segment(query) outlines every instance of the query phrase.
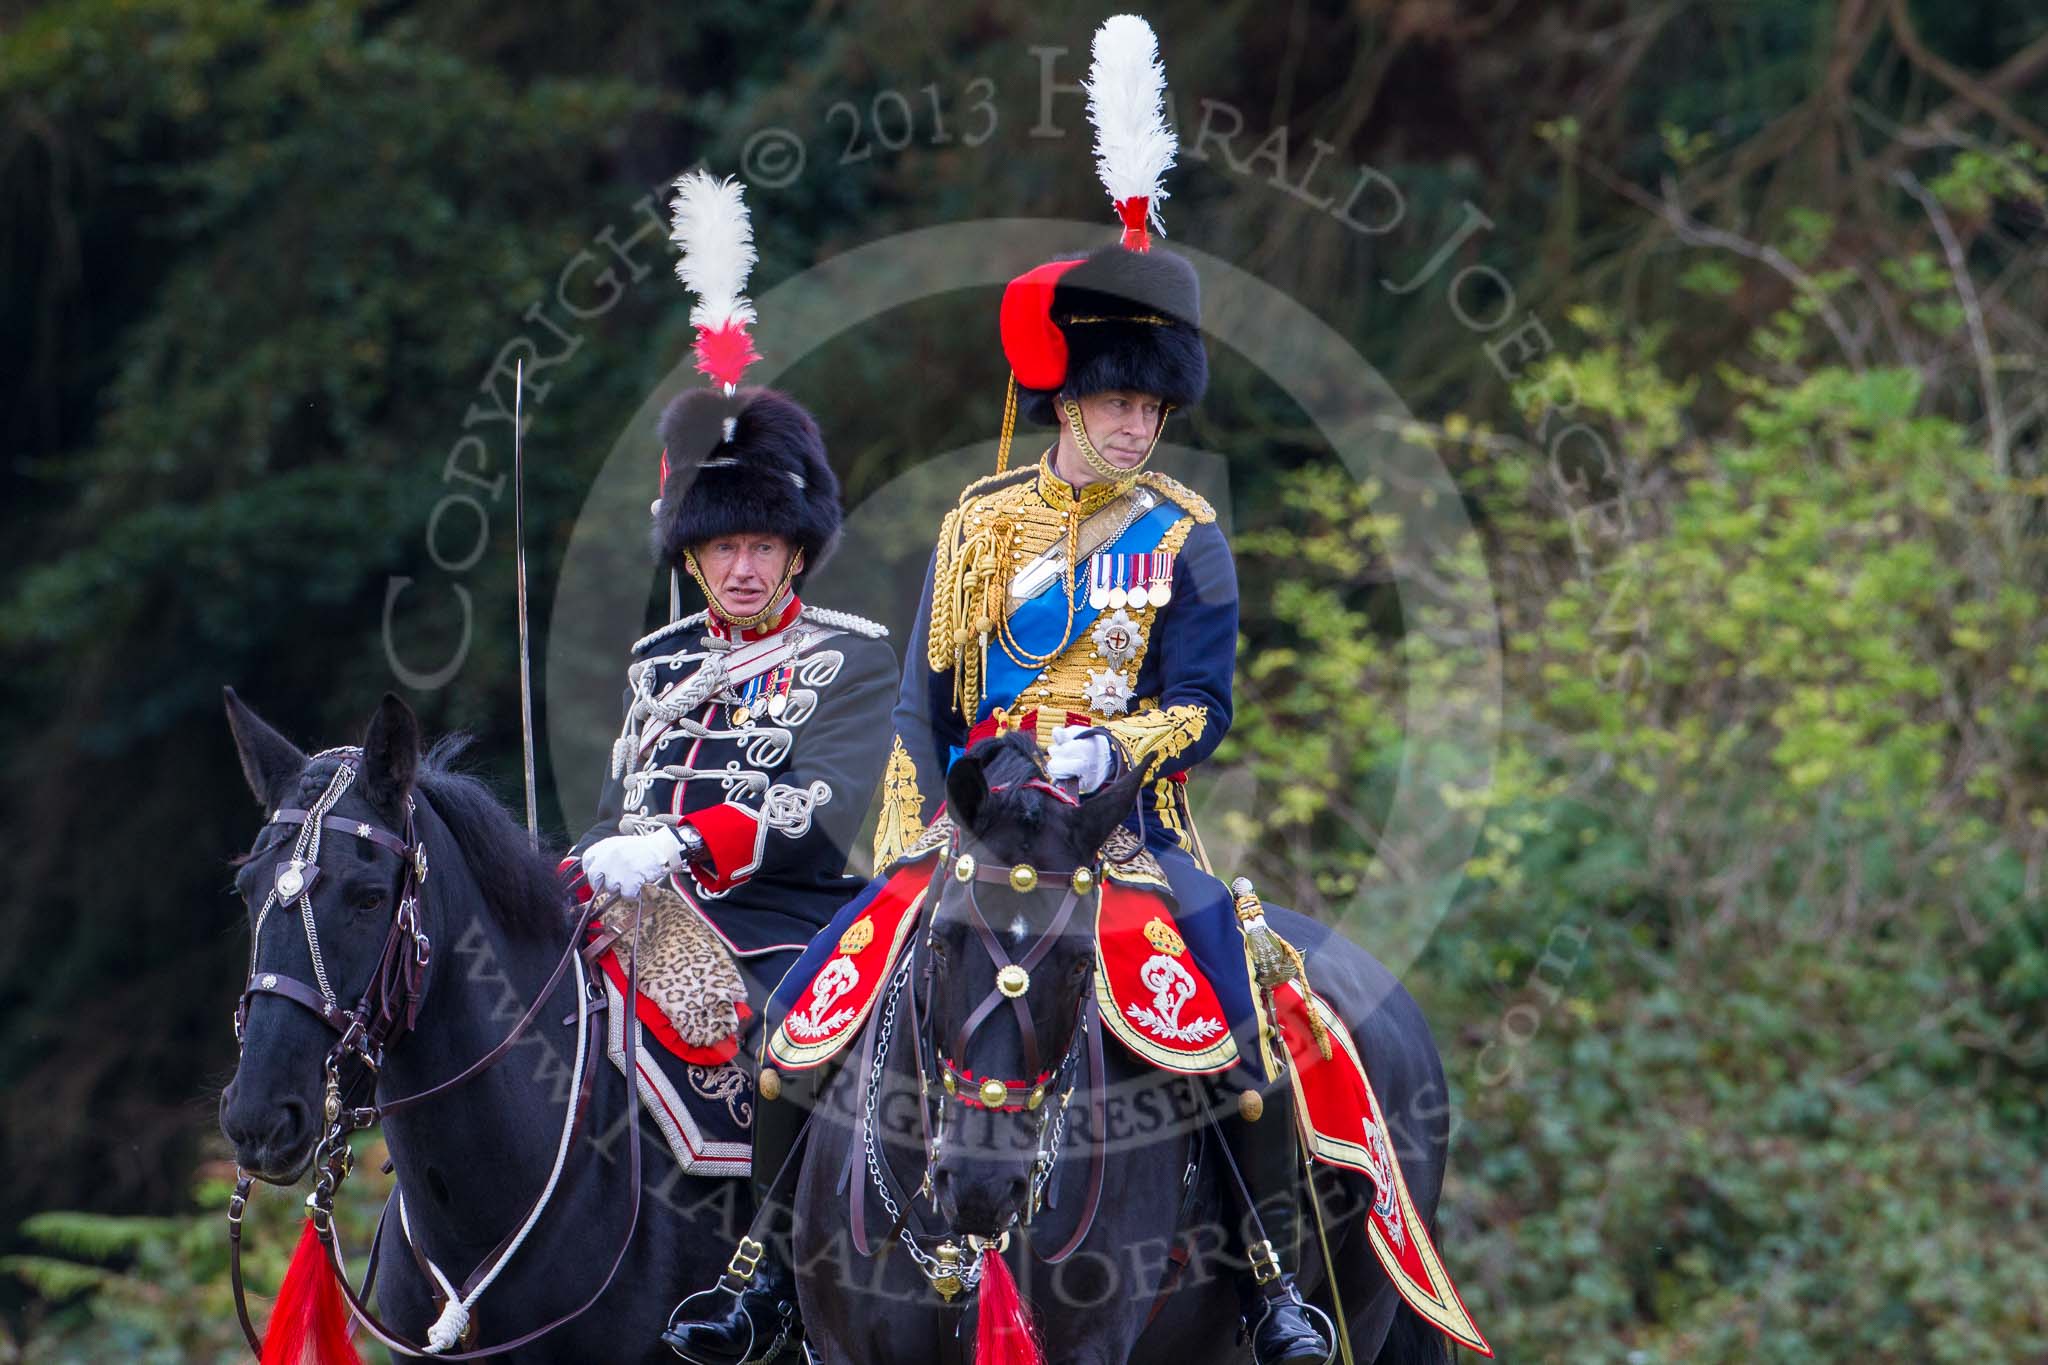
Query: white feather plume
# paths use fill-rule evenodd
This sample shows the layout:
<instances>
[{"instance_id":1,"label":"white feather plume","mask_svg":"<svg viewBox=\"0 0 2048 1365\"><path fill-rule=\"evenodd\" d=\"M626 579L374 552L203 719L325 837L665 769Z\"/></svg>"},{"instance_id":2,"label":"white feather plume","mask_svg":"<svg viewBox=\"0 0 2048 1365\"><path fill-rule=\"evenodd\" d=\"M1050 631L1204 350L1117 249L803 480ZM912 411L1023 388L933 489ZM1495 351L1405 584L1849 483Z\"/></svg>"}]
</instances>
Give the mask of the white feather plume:
<instances>
[{"instance_id":1,"label":"white feather plume","mask_svg":"<svg viewBox=\"0 0 2048 1365\"><path fill-rule=\"evenodd\" d=\"M757 319L754 307L744 294L746 280L757 259L749 216L743 200L741 183L731 178L717 179L702 169L676 178L671 238L681 251L675 270L683 285L698 296L689 319L699 328L716 329L732 323L751 324Z\"/></svg>"},{"instance_id":2,"label":"white feather plume","mask_svg":"<svg viewBox=\"0 0 2048 1365\"><path fill-rule=\"evenodd\" d=\"M1158 205L1167 195L1161 184L1165 171L1172 166L1178 145L1164 118L1165 75L1154 32L1144 19L1130 13L1108 18L1093 35L1091 72L1084 84L1089 96L1088 113L1096 131L1095 148L1099 176L1114 203L1141 196L1149 201L1152 226L1163 234Z\"/></svg>"}]
</instances>

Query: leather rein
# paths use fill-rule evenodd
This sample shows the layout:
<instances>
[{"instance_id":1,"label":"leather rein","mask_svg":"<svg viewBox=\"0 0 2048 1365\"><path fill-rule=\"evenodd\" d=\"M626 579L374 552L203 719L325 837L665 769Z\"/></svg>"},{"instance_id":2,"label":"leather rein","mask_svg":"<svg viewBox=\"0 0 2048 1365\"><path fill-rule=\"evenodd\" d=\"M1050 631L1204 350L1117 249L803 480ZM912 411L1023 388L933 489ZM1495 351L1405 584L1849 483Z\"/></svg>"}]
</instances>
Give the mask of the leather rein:
<instances>
[{"instance_id":1,"label":"leather rein","mask_svg":"<svg viewBox=\"0 0 2048 1365\"><path fill-rule=\"evenodd\" d=\"M597 909L595 901L583 905L561 957L528 1008L499 1043L456 1075L412 1094L379 1103L373 1093L387 1050L415 1027L426 995L433 946L422 925L421 896L429 871L424 842L417 834L414 795L407 794L403 838L372 825L330 814L355 777L361 749L342 747L314 757L343 756L325 793L310 807L273 810L269 824L300 827L290 858L280 862L252 933L250 974L233 1016L239 1055L252 999L259 994L272 994L309 1010L339 1036L324 1058L323 1133L310 1160L318 1175L305 1203L314 1229L345 1300L371 1337L399 1355L468 1361L519 1349L581 1317L612 1287L636 1233L641 1205L640 1126L628 1082L630 1215L617 1252L601 1284L580 1306L537 1329L495 1346L452 1352L408 1341L376 1317L364 1302L374 1286L381 1235L396 1188L380 1215L362 1288L350 1286L333 1225L333 1202L354 1166L350 1135L459 1088L499 1063L534 1025L580 953L593 961L619 937L610 934L585 947L587 931ZM397 854L403 869L394 915L376 966L353 1008L341 1008L327 975L309 895L322 870L318 860L323 833L347 834ZM272 909L296 903L314 969L314 982L255 968L262 931ZM239 1168L227 1215L232 1290L239 1323L252 1352L260 1361L264 1346L249 1313L241 1261L243 1218L255 1178ZM580 1133L592 1094L596 1049L577 1080L572 1135ZM628 1077L637 1072L639 1027L629 1014L626 1036ZM635 982L640 923L634 915L626 978ZM444 1297L423 1255L405 1237L438 1303ZM524 1228L546 1202L552 1190L544 1190L514 1227ZM495 1264L513 1243L516 1232L485 1257L477 1272ZM357 1107L346 1103L368 1080L371 1102ZM576 1002L586 1028L597 1007L586 997Z\"/></svg>"}]
</instances>

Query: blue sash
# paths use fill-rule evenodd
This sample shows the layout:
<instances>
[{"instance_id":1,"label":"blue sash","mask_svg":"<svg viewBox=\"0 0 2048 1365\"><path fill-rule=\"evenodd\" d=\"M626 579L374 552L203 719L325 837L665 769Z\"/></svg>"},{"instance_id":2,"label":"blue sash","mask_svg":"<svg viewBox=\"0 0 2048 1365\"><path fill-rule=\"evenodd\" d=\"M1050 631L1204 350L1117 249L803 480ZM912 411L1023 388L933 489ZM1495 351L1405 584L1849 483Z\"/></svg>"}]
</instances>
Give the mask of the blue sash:
<instances>
[{"instance_id":1,"label":"blue sash","mask_svg":"<svg viewBox=\"0 0 2048 1365\"><path fill-rule=\"evenodd\" d=\"M1091 629L1102 612L1089 606L1084 562L1072 568L1076 606L1069 630L1066 590L1056 574L1035 597L1022 604L1009 618L1009 631L1026 655L1055 658ZM974 721L984 720L998 707L1009 707L1039 678L1042 668L1023 669L994 639L990 642L984 674L984 695ZM1112 542L1101 547L1096 553L1141 554L1154 552L1169 529L1187 514L1171 500L1165 500L1137 519Z\"/></svg>"}]
</instances>

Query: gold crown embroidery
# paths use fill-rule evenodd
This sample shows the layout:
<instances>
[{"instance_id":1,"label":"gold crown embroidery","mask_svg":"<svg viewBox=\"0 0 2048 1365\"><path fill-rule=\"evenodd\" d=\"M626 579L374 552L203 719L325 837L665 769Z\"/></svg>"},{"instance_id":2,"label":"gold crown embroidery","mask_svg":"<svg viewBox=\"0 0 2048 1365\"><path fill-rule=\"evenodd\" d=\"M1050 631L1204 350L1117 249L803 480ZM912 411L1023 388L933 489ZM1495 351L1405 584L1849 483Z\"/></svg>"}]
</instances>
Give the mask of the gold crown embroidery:
<instances>
[{"instance_id":1,"label":"gold crown embroidery","mask_svg":"<svg viewBox=\"0 0 2048 1365\"><path fill-rule=\"evenodd\" d=\"M875 935L874 925L870 916L863 915L841 935L838 946L840 953L850 956L860 953L873 942Z\"/></svg>"},{"instance_id":2,"label":"gold crown embroidery","mask_svg":"<svg viewBox=\"0 0 2048 1365\"><path fill-rule=\"evenodd\" d=\"M1145 925L1144 935L1156 950L1175 958L1183 956L1186 951L1185 941L1174 928L1158 917L1154 917Z\"/></svg>"}]
</instances>

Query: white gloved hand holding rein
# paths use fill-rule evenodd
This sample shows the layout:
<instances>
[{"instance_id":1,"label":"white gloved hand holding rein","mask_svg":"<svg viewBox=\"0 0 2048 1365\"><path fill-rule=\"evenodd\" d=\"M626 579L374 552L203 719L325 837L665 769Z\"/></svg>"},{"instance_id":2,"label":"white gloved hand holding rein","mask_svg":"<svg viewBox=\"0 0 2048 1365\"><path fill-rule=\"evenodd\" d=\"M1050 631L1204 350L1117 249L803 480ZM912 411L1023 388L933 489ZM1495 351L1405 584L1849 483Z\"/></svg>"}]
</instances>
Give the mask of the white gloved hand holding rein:
<instances>
[{"instance_id":1,"label":"white gloved hand holding rein","mask_svg":"<svg viewBox=\"0 0 2048 1365\"><path fill-rule=\"evenodd\" d=\"M702 845L700 836L693 840L696 850L685 846L695 833L693 829L686 835L666 828L642 834L612 836L596 842L581 857L582 868L594 892L610 891L625 898L637 898L644 886L680 869Z\"/></svg>"},{"instance_id":2,"label":"white gloved hand holding rein","mask_svg":"<svg viewBox=\"0 0 2048 1365\"><path fill-rule=\"evenodd\" d=\"M1079 793L1086 794L1096 791L1108 780L1114 760L1108 733L1096 727L1064 726L1054 731L1047 757L1047 770L1053 780L1075 779Z\"/></svg>"}]
</instances>

